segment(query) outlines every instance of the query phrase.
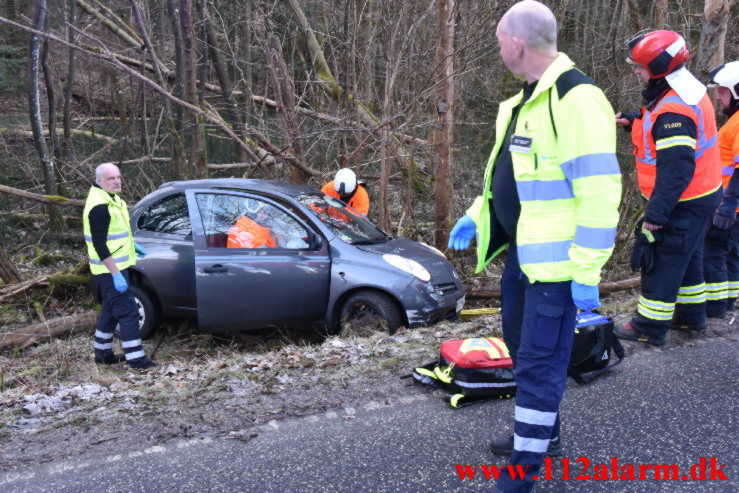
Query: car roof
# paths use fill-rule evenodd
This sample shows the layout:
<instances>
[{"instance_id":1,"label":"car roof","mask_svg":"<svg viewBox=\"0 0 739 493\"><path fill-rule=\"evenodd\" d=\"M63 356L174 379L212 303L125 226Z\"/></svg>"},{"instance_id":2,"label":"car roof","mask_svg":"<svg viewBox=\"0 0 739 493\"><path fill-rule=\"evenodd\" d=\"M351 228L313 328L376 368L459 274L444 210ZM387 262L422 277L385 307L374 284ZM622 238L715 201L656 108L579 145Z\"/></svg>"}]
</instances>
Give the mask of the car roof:
<instances>
[{"instance_id":1,"label":"car roof","mask_svg":"<svg viewBox=\"0 0 739 493\"><path fill-rule=\"evenodd\" d=\"M222 189L242 189L246 191L258 191L276 193L286 195L293 197L308 193L317 193L316 189L306 185L301 185L279 182L270 180L235 178L220 178L216 179L210 179L177 181L162 183L157 190L172 189L177 189L181 190L192 189L205 189L209 188Z\"/></svg>"}]
</instances>

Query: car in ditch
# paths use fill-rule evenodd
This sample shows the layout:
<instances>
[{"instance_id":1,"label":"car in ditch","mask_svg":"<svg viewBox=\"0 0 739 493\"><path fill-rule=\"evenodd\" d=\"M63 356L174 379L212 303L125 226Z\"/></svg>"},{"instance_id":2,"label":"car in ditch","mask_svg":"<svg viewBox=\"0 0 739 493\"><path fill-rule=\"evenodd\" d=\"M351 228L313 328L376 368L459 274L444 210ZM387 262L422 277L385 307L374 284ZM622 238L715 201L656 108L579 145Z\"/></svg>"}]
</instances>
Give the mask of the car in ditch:
<instances>
[{"instance_id":1,"label":"car in ditch","mask_svg":"<svg viewBox=\"0 0 739 493\"><path fill-rule=\"evenodd\" d=\"M415 327L457 317L464 303L464 289L457 273L441 252L429 245L387 234L354 209L307 186L252 179L209 179L165 183L132 207L130 213L133 237L148 253L130 268L130 287L139 308L141 337L151 336L163 317L196 317L201 333L220 333L272 327L324 328L333 333L347 325L375 320L392 332L401 326Z\"/></svg>"}]
</instances>

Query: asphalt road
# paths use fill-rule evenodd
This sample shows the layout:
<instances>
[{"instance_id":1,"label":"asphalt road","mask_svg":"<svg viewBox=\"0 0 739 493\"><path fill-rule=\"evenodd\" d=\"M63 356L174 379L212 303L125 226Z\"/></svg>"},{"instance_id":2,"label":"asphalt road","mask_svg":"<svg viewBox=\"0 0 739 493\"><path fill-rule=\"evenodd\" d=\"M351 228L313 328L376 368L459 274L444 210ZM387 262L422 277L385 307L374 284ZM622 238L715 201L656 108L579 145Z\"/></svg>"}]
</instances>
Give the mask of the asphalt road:
<instances>
[{"instance_id":1,"label":"asphalt road","mask_svg":"<svg viewBox=\"0 0 739 493\"><path fill-rule=\"evenodd\" d=\"M147 449L106 456L84 456L0 474L0 492L81 492L92 491L263 492L414 492L491 491L493 482L485 480L479 468L474 480L461 480L455 464L503 464L504 458L487 453L490 436L512 428L513 400L493 401L454 411L434 392L412 385L405 396L386 402L367 402L310 417L270 423L257 429L246 429L230 438L201 437L186 441L173 441ZM562 406L564 453L570 463L570 480L563 480L563 457L553 461L551 481L540 481L535 491L600 492L739 492L739 458L737 413L737 342L731 338L697 339L695 346L636 353L609 374L583 388L570 381ZM710 457L715 457L728 481L654 480L650 469L645 481L574 480L584 466L579 456L591 461L585 475L597 473L596 464L605 464L609 472L613 456L620 464L677 464L680 478L702 457L707 457L710 478Z\"/></svg>"}]
</instances>

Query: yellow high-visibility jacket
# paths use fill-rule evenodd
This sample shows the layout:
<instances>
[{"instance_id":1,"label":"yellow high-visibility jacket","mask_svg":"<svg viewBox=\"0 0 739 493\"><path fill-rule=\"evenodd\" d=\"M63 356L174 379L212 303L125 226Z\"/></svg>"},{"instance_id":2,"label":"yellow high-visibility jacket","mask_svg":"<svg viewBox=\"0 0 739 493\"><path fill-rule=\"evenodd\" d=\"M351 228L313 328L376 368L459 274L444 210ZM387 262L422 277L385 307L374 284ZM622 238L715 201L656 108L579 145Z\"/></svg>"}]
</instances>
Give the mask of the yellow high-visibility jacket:
<instances>
[{"instance_id":1,"label":"yellow high-visibility jacket","mask_svg":"<svg viewBox=\"0 0 739 493\"><path fill-rule=\"evenodd\" d=\"M110 273L99 257L93 245L89 217L89 213L93 207L103 204L107 205L110 216L110 222L106 244L118 269L122 270L136 263L136 258L127 205L118 195L111 195L101 188L92 186L88 195L83 214L83 230L88 252L91 273L95 275Z\"/></svg>"},{"instance_id":2,"label":"yellow high-visibility jacket","mask_svg":"<svg viewBox=\"0 0 739 493\"><path fill-rule=\"evenodd\" d=\"M585 75L577 69L567 55L561 52L540 78L530 98L520 109L513 135L532 139L528 152L511 152L514 175L521 207L516 233L517 252L521 269L531 282L542 281L551 282L573 280L583 284L594 285L600 283L600 270L612 253L619 215L618 211L621 195L621 175L615 152L616 144L614 112L602 91ZM477 197L467 213L476 223L478 236L476 272L480 272L507 244L507 236L497 221L493 210L491 185L494 166L505 137L514 108L521 102L523 91L501 103L496 123L496 140L486 167L482 195Z\"/></svg>"}]
</instances>

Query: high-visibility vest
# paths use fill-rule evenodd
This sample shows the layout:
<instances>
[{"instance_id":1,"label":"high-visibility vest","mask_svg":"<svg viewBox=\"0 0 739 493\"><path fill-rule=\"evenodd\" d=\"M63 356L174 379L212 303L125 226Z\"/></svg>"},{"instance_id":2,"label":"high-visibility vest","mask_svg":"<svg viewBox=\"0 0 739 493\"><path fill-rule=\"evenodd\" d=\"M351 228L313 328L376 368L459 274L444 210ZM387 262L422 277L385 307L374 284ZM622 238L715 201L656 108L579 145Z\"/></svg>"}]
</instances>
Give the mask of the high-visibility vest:
<instances>
[{"instance_id":1,"label":"high-visibility vest","mask_svg":"<svg viewBox=\"0 0 739 493\"><path fill-rule=\"evenodd\" d=\"M618 219L618 207L621 195L620 169L615 155L616 143L614 112L602 91L586 76L574 68L574 64L564 53L560 53L542 75L531 96L521 107L513 134L530 139L528 152L511 152L513 171L521 207L516 233L517 252L521 269L531 282L542 281L554 282L574 279L582 284L595 285L600 281L600 270L612 253ZM523 91L500 105L495 128L496 139L487 164L482 193L466 212L475 221L478 233L477 272L481 271L506 245L488 253L491 244L497 246L498 232L491 232L492 177L495 163L504 140L514 109L522 101Z\"/></svg>"},{"instance_id":2,"label":"high-visibility vest","mask_svg":"<svg viewBox=\"0 0 739 493\"><path fill-rule=\"evenodd\" d=\"M118 194L111 195L101 188L94 186L89 191L83 214L83 230L89 258L90 272L95 275L110 273L108 269L102 262L93 246L89 218L90 211L98 205L107 205L110 216L110 222L107 235L106 245L118 269L122 270L136 263L136 259L133 239L130 226L128 209L126 204Z\"/></svg>"},{"instance_id":3,"label":"high-visibility vest","mask_svg":"<svg viewBox=\"0 0 739 493\"><path fill-rule=\"evenodd\" d=\"M739 111L736 111L718 133L718 137L722 170L722 177L723 187L726 188L737 166L739 166Z\"/></svg>"},{"instance_id":4,"label":"high-visibility vest","mask_svg":"<svg viewBox=\"0 0 739 493\"><path fill-rule=\"evenodd\" d=\"M697 105L687 105L675 91L671 88L651 111L642 107L642 117L634 120L632 130L632 136L639 186L644 196L649 199L654 189L657 171L656 163L657 157L657 147L652 135L652 129L659 116L666 113L673 113L687 116L694 122L697 130L697 140L689 143L695 147L696 168L692 180L680 197L680 201L698 198L716 191L721 185L721 170L719 164L719 150L717 146L717 132L714 109L709 97L706 93ZM671 139L680 144L684 138L678 136Z\"/></svg>"},{"instance_id":5,"label":"high-visibility vest","mask_svg":"<svg viewBox=\"0 0 739 493\"><path fill-rule=\"evenodd\" d=\"M347 204L362 214L368 216L370 204L369 196L364 186L360 184L357 184L357 188L354 194ZM333 179L320 190L324 194L337 199L341 199L340 195L335 190Z\"/></svg>"},{"instance_id":6,"label":"high-visibility vest","mask_svg":"<svg viewBox=\"0 0 739 493\"><path fill-rule=\"evenodd\" d=\"M242 216L238 220L228 231L227 248L276 248L276 244L271 234L270 229L262 226L246 216Z\"/></svg>"}]
</instances>

